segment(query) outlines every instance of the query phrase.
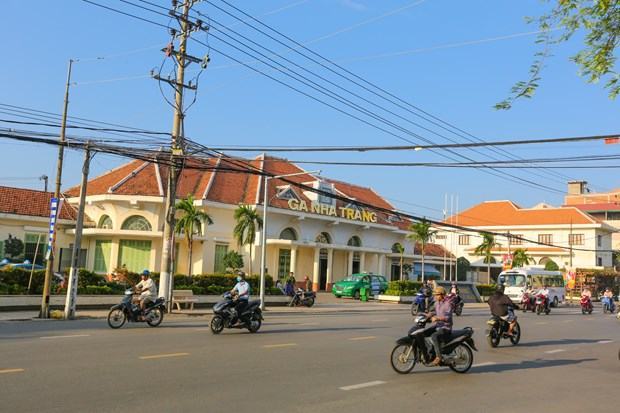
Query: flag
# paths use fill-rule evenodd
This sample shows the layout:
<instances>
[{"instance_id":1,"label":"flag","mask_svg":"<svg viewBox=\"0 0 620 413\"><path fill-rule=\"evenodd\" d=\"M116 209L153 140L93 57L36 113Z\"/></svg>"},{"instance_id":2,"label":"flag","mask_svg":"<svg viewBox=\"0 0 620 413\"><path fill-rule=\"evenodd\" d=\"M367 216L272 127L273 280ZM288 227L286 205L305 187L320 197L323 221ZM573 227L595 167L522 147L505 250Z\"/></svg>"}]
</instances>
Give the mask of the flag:
<instances>
[{"instance_id":1,"label":"flag","mask_svg":"<svg viewBox=\"0 0 620 413\"><path fill-rule=\"evenodd\" d=\"M49 233L47 249L45 259L49 260L53 252L54 242L55 227L56 225L57 217L60 213L62 207L63 201L56 198L51 198L50 205L50 214Z\"/></svg>"}]
</instances>

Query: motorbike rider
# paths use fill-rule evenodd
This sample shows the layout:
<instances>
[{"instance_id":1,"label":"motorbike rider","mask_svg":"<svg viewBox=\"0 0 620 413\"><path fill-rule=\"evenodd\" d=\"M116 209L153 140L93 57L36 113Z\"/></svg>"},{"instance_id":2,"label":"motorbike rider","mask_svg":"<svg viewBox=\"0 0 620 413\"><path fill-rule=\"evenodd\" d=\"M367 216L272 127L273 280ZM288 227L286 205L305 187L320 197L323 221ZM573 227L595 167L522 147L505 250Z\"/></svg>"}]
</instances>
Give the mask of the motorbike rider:
<instances>
[{"instance_id":1,"label":"motorbike rider","mask_svg":"<svg viewBox=\"0 0 620 413\"><path fill-rule=\"evenodd\" d=\"M603 298L607 298L609 302L610 311L612 312L615 311L615 305L613 299L613 293L609 287L608 286L605 290L605 291L603 294Z\"/></svg>"},{"instance_id":2,"label":"motorbike rider","mask_svg":"<svg viewBox=\"0 0 620 413\"><path fill-rule=\"evenodd\" d=\"M549 300L549 290L547 285L545 284L538 292L537 294L543 295L545 298L545 310L548 310L549 308L550 303Z\"/></svg>"},{"instance_id":3,"label":"motorbike rider","mask_svg":"<svg viewBox=\"0 0 620 413\"><path fill-rule=\"evenodd\" d=\"M513 329L516 324L517 317L514 312L514 304L510 298L504 294L504 285L498 285L494 294L489 297L488 302L492 315L500 318L509 323L508 335L512 336Z\"/></svg>"},{"instance_id":4,"label":"motorbike rider","mask_svg":"<svg viewBox=\"0 0 620 413\"><path fill-rule=\"evenodd\" d=\"M581 297L584 298L584 297L589 299L590 300L591 300L592 294L588 287L585 287L581 294Z\"/></svg>"},{"instance_id":5,"label":"motorbike rider","mask_svg":"<svg viewBox=\"0 0 620 413\"><path fill-rule=\"evenodd\" d=\"M249 298L249 284L244 280L242 271L237 275L236 280L237 282L233 288L230 292L235 298L236 302L234 308L236 312L237 316L240 316L247 305ZM237 317L234 317L233 322L236 321Z\"/></svg>"},{"instance_id":6,"label":"motorbike rider","mask_svg":"<svg viewBox=\"0 0 620 413\"><path fill-rule=\"evenodd\" d=\"M141 280L135 287L136 292L140 293L139 301L140 303L140 308L143 314L147 303L154 302L157 296L157 289L154 282L150 277L150 272L145 269L141 274Z\"/></svg>"},{"instance_id":7,"label":"motorbike rider","mask_svg":"<svg viewBox=\"0 0 620 413\"><path fill-rule=\"evenodd\" d=\"M447 297L445 289L439 285L433 290L434 302L434 308L431 314L431 322L435 324L435 331L431 334L430 338L434 348L436 357L431 363L432 365L436 366L440 364L442 360L441 353L441 347L440 342L450 337L452 328L453 298L451 297Z\"/></svg>"},{"instance_id":8,"label":"motorbike rider","mask_svg":"<svg viewBox=\"0 0 620 413\"><path fill-rule=\"evenodd\" d=\"M427 281L424 281L420 289L420 291L422 294L424 298L424 311L428 313L429 312L430 312L429 306L430 307L431 298L432 294L432 290Z\"/></svg>"}]
</instances>

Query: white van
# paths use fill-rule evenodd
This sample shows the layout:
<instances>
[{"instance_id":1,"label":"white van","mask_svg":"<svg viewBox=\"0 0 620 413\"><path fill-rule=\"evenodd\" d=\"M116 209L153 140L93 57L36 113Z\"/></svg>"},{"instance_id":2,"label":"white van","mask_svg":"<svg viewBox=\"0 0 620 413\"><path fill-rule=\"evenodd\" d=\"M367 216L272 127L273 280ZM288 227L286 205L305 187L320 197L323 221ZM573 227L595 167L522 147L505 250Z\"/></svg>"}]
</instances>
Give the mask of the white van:
<instances>
[{"instance_id":1,"label":"white van","mask_svg":"<svg viewBox=\"0 0 620 413\"><path fill-rule=\"evenodd\" d=\"M505 284L505 293L511 300L517 304L521 302L524 293L530 286L539 289L546 285L549 291L549 299L552 306L556 307L560 302L564 301L565 295L564 279L560 271L546 271L542 269L533 267L524 267L503 271L499 276L499 282Z\"/></svg>"}]
</instances>

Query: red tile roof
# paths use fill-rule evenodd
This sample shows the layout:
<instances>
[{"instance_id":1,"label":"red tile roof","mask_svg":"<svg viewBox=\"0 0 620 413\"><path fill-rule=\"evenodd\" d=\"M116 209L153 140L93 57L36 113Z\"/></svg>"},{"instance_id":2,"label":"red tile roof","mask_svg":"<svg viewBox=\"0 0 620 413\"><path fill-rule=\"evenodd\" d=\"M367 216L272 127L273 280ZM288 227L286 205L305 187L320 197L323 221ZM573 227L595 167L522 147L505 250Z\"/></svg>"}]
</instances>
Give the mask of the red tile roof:
<instances>
[{"instance_id":1,"label":"red tile roof","mask_svg":"<svg viewBox=\"0 0 620 413\"><path fill-rule=\"evenodd\" d=\"M569 206L577 208L583 211L620 211L620 202L612 202L610 203L603 203L581 204L575 204Z\"/></svg>"},{"instance_id":2,"label":"red tile roof","mask_svg":"<svg viewBox=\"0 0 620 413\"><path fill-rule=\"evenodd\" d=\"M543 225L574 224L592 224L598 222L587 214L574 207L547 208L537 209L524 209L509 201L486 201L470 208L450 218L443 222L449 223L453 223L464 226L475 227L498 226Z\"/></svg>"},{"instance_id":3,"label":"red tile roof","mask_svg":"<svg viewBox=\"0 0 620 413\"><path fill-rule=\"evenodd\" d=\"M28 216L42 217L49 218L50 214L50 203L54 193L27 189L0 186L0 213ZM75 210L65 202L60 215L60 219L71 220L75 220Z\"/></svg>"}]
</instances>

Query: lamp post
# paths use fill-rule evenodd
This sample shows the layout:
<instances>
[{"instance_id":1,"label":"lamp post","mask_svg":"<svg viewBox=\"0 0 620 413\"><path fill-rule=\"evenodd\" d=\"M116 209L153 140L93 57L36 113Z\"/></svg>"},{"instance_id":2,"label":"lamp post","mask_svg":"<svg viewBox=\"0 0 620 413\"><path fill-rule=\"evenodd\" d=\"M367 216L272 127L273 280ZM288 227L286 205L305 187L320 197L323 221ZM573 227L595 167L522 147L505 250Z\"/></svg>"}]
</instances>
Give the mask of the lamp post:
<instances>
[{"instance_id":1,"label":"lamp post","mask_svg":"<svg viewBox=\"0 0 620 413\"><path fill-rule=\"evenodd\" d=\"M266 251L267 214L267 211L269 202L268 197L268 184L270 179L277 179L281 178L301 175L316 174L320 173L322 171L318 170L316 171L302 172L282 175L270 176L264 176L264 185L263 208L263 223L261 237L261 258L260 281L260 299L261 303L260 306L263 311L265 308L264 294L265 290L265 273Z\"/></svg>"}]
</instances>

